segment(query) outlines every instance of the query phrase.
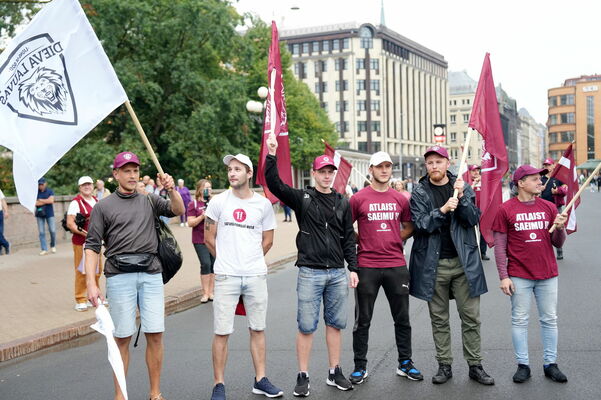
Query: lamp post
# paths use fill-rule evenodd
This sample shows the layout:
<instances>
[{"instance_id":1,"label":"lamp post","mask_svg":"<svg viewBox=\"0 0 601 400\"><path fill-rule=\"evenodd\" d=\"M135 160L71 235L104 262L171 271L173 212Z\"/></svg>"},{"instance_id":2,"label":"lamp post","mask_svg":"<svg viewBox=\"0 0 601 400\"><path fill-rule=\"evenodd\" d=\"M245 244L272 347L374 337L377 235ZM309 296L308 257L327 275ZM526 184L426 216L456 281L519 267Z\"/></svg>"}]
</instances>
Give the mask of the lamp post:
<instances>
[{"instance_id":1,"label":"lamp post","mask_svg":"<svg viewBox=\"0 0 601 400\"><path fill-rule=\"evenodd\" d=\"M246 104L246 108L248 112L256 113L259 114L263 112L264 106L264 102L255 101L253 100L249 100ZM262 86L260 87L259 87L257 91L257 95L262 99L266 98L268 93L268 89L266 87Z\"/></svg>"}]
</instances>

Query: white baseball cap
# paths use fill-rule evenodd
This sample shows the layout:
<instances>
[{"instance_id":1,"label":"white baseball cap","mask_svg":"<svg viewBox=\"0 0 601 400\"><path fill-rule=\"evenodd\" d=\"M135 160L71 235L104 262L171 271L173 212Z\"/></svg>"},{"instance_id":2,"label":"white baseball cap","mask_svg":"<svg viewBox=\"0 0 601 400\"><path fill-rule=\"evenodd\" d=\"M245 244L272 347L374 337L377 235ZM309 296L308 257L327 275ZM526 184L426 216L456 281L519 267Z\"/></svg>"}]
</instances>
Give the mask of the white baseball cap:
<instances>
[{"instance_id":1,"label":"white baseball cap","mask_svg":"<svg viewBox=\"0 0 601 400\"><path fill-rule=\"evenodd\" d=\"M392 165L392 161L391 158L389 154L383 151L380 151L373 154L370 159L369 164L370 167L380 165L380 164L386 162L390 162Z\"/></svg>"},{"instance_id":2,"label":"white baseball cap","mask_svg":"<svg viewBox=\"0 0 601 400\"><path fill-rule=\"evenodd\" d=\"M249 167L251 171L253 170L253 166L252 162L249 157L243 154L240 153L236 155L226 155L223 159L224 164L227 165L234 159Z\"/></svg>"},{"instance_id":3,"label":"white baseball cap","mask_svg":"<svg viewBox=\"0 0 601 400\"><path fill-rule=\"evenodd\" d=\"M91 177L87 176L83 176L79 178L78 182L78 186L80 186L87 183L93 184L93 181Z\"/></svg>"}]
</instances>

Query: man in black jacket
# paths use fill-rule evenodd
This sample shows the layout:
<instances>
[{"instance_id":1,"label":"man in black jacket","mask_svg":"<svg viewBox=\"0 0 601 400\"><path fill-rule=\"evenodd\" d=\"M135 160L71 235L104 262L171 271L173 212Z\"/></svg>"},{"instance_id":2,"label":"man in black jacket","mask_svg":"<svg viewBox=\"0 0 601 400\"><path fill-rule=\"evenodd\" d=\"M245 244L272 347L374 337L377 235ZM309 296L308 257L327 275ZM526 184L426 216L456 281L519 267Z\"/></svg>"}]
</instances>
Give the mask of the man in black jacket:
<instances>
[{"instance_id":1,"label":"man in black jacket","mask_svg":"<svg viewBox=\"0 0 601 400\"><path fill-rule=\"evenodd\" d=\"M411 197L410 205L414 229L414 241L411 252L410 265L410 294L428 302L437 360L439 364L438 372L431 380L436 384L442 384L452 377L451 365L452 361L449 316L449 299L455 298L462 323L462 336L464 357L469 364L469 377L482 384L493 385L495 380L483 370L481 363L480 313L480 295L488 292L475 234L474 226L479 222L480 213L474 202L475 194L469 185L465 186L463 180L447 171L450 164L447 150L439 146L432 146L424 154L428 174L420 180ZM453 197L454 189L458 191L457 198Z\"/></svg>"},{"instance_id":2,"label":"man in black jacket","mask_svg":"<svg viewBox=\"0 0 601 400\"><path fill-rule=\"evenodd\" d=\"M269 190L284 203L291 207L295 212L300 230L296 239L298 256L296 264L299 268L297 284L298 306L297 312L298 332L296 341L299 370L293 395L301 397L309 396L309 382L308 367L314 332L317 328L320 304L323 297L326 331L326 339L330 369L326 383L341 390L353 389L352 385L343 374L339 365L341 348L341 330L346 327L348 290L349 284L343 265L346 259L350 272L350 287L355 288L358 283L356 260L356 244L349 202L340 194L331 189L336 167L331 158L324 155L318 157L314 160L312 174L317 186L304 189L294 189L282 182L278 173L276 156L277 140L272 133L267 140L269 153L266 159L265 177Z\"/></svg>"}]
</instances>

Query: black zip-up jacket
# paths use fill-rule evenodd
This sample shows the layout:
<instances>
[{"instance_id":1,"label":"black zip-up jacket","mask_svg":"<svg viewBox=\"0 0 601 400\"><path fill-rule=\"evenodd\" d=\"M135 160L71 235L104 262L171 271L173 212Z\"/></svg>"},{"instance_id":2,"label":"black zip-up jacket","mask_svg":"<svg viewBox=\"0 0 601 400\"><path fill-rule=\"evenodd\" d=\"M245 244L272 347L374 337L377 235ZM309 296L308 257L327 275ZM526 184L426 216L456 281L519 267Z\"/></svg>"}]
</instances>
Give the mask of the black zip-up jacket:
<instances>
[{"instance_id":1,"label":"black zip-up jacket","mask_svg":"<svg viewBox=\"0 0 601 400\"><path fill-rule=\"evenodd\" d=\"M265 176L268 188L276 197L295 211L299 230L296 239L298 254L296 265L317 268L343 268L345 259L350 271L357 272L356 243L349 202L341 195L336 193L333 217L328 222L319 208L319 202L315 199L316 190L310 186L305 189L291 188L280 179L277 167L277 160L275 156L267 155L266 159ZM308 208L304 210L303 204L308 204ZM310 202L304 199L309 195Z\"/></svg>"}]
</instances>

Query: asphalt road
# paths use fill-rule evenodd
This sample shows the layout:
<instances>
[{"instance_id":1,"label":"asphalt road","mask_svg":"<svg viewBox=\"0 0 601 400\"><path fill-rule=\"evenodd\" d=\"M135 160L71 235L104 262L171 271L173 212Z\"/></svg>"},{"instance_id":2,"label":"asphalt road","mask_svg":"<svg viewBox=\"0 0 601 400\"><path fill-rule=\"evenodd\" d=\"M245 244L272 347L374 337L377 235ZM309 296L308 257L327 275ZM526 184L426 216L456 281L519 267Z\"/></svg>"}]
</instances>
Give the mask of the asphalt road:
<instances>
[{"instance_id":1,"label":"asphalt road","mask_svg":"<svg viewBox=\"0 0 601 400\"><path fill-rule=\"evenodd\" d=\"M497 381L493 387L484 387L468 379L466 363L462 359L459 323L456 313L452 314L453 332L454 378L445 385L433 385L430 380L437 368L426 302L411 298L414 363L425 375L424 382L412 382L395 375L396 359L392 322L384 294L380 293L372 323L369 354L369 380L348 392L341 392L325 385L327 370L327 356L322 321L316 334L310 369L312 399L395 399L400 398L443 399L601 399L600 339L601 325L600 305L601 263L597 252L601 236L601 194L587 192L578 211L579 231L569 237L565 247L565 260L560 262L559 337L559 365L569 378L568 384L557 384L545 378L542 372L542 353L538 320L531 318L530 331L530 357L533 376L529 382L519 385L512 383L511 378L516 369L510 335L510 300L499 291L494 261L484 262L490 291L482 299L481 309L484 368ZM32 356L0 364L0 399L112 399L113 387L104 341L91 338ZM166 399L209 399L212 387L211 345L212 331L212 309L210 305L203 305L167 318L162 389ZM297 370L295 350L296 317L295 268L289 264L269 275L270 299L267 334L268 361L268 378L284 390L286 398L291 398ZM229 399L258 399L251 392L254 373L248 348L248 335L243 317L237 317L236 330L230 339L230 352L226 375L226 391ZM133 349L128 384L130 399L145 399L147 394L147 378L144 360L144 339L139 348ZM352 371L352 321L353 299L350 295L349 325L344 334L342 366L346 375Z\"/></svg>"}]
</instances>

